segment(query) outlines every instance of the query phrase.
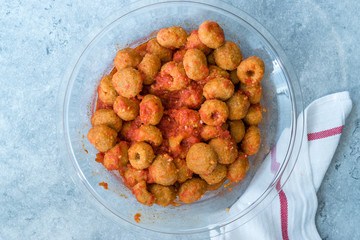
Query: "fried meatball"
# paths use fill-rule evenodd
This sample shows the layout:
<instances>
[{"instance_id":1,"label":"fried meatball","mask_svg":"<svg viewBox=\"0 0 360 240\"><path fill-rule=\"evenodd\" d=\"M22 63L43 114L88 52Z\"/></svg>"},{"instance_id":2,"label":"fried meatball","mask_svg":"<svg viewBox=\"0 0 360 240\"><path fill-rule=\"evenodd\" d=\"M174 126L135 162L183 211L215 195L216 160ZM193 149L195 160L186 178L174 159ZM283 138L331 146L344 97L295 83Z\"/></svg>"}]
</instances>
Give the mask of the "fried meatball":
<instances>
[{"instance_id":1,"label":"fried meatball","mask_svg":"<svg viewBox=\"0 0 360 240\"><path fill-rule=\"evenodd\" d=\"M207 60L209 65L215 65L216 64L214 54L212 51L211 53L207 55Z\"/></svg>"},{"instance_id":2,"label":"fried meatball","mask_svg":"<svg viewBox=\"0 0 360 240\"><path fill-rule=\"evenodd\" d=\"M128 98L132 98L139 94L142 89L143 85L143 81L140 72L134 68L130 67L119 70L115 73L112 79L112 82L117 93L122 96Z\"/></svg>"},{"instance_id":3,"label":"fried meatball","mask_svg":"<svg viewBox=\"0 0 360 240\"><path fill-rule=\"evenodd\" d=\"M143 84L148 85L152 84L154 81L155 76L156 76L159 71L161 67L161 62L160 58L156 55L148 53L147 53L142 60L138 66L138 70L145 75L144 79L143 80Z\"/></svg>"},{"instance_id":4,"label":"fried meatball","mask_svg":"<svg viewBox=\"0 0 360 240\"><path fill-rule=\"evenodd\" d=\"M118 95L112 83L112 77L108 75L106 76L104 76L101 80L98 87L98 96L101 101L107 105L113 105L113 104L115 100Z\"/></svg>"},{"instance_id":5,"label":"fried meatball","mask_svg":"<svg viewBox=\"0 0 360 240\"><path fill-rule=\"evenodd\" d=\"M173 57L173 61L178 62L178 63L183 62L184 57L187 50L183 48L184 49L180 49L174 53Z\"/></svg>"},{"instance_id":6,"label":"fried meatball","mask_svg":"<svg viewBox=\"0 0 360 240\"><path fill-rule=\"evenodd\" d=\"M140 118L142 123L145 124L157 125L160 121L163 115L163 111L164 109L162 104L160 98L154 95L148 94L143 99L140 104Z\"/></svg>"},{"instance_id":7,"label":"fried meatball","mask_svg":"<svg viewBox=\"0 0 360 240\"><path fill-rule=\"evenodd\" d=\"M162 88L169 91L175 91L180 90L188 86L190 82L190 80L187 76L182 62L178 63L173 61L169 61L171 62L168 62L162 66L160 72L155 79L157 85Z\"/></svg>"},{"instance_id":8,"label":"fried meatball","mask_svg":"<svg viewBox=\"0 0 360 240\"><path fill-rule=\"evenodd\" d=\"M237 44L231 41L225 41L225 43L220 47L214 50L214 56L216 64L220 67L226 70L233 70L237 68L237 67L240 63L242 58L242 54L240 49Z\"/></svg>"},{"instance_id":9,"label":"fried meatball","mask_svg":"<svg viewBox=\"0 0 360 240\"><path fill-rule=\"evenodd\" d=\"M148 171L149 170L145 169L140 170L136 169L129 164L128 163L126 170L125 168L124 177L123 175L125 185L130 189L138 183L142 181L148 181Z\"/></svg>"},{"instance_id":10,"label":"fried meatball","mask_svg":"<svg viewBox=\"0 0 360 240\"><path fill-rule=\"evenodd\" d=\"M236 91L226 103L227 106L229 110L229 120L239 120L245 117L248 111L249 106L250 108L250 103L247 96Z\"/></svg>"},{"instance_id":11,"label":"fried meatball","mask_svg":"<svg viewBox=\"0 0 360 240\"><path fill-rule=\"evenodd\" d=\"M206 78L209 80L214 79L212 78L220 77L228 79L229 78L229 74L226 70L222 69L219 67L214 65L210 65L209 68L209 76Z\"/></svg>"},{"instance_id":12,"label":"fried meatball","mask_svg":"<svg viewBox=\"0 0 360 240\"><path fill-rule=\"evenodd\" d=\"M236 145L233 141L226 139L218 137L219 138L212 139L209 143L209 145L213 148L216 153L218 157L218 162L222 164L229 164L235 161L238 154L237 146Z\"/></svg>"},{"instance_id":13,"label":"fried meatball","mask_svg":"<svg viewBox=\"0 0 360 240\"><path fill-rule=\"evenodd\" d=\"M240 143L243 138L245 134L245 126L242 120L237 120L233 121L229 121L230 128L230 132L231 136L235 141L236 143Z\"/></svg>"},{"instance_id":14,"label":"fried meatball","mask_svg":"<svg viewBox=\"0 0 360 240\"><path fill-rule=\"evenodd\" d=\"M240 83L240 90L244 92L247 97L248 95L249 100L251 104L255 104L260 102L262 95L262 88L260 84L255 85L251 85Z\"/></svg>"},{"instance_id":15,"label":"fried meatball","mask_svg":"<svg viewBox=\"0 0 360 240\"><path fill-rule=\"evenodd\" d=\"M186 161L179 158L177 158L173 160L178 170L178 177L177 181L180 183L182 183L186 181L188 179L192 178L193 174L193 172L187 167L186 162Z\"/></svg>"},{"instance_id":16,"label":"fried meatball","mask_svg":"<svg viewBox=\"0 0 360 240\"><path fill-rule=\"evenodd\" d=\"M179 48L185 45L187 40L187 33L182 27L176 26L166 28L160 29L158 33L156 38L159 44L164 47L172 49L177 48Z\"/></svg>"},{"instance_id":17,"label":"fried meatball","mask_svg":"<svg viewBox=\"0 0 360 240\"><path fill-rule=\"evenodd\" d=\"M227 173L227 168L226 166L221 164L217 164L216 168L209 174L200 174L200 177L206 181L208 185L209 184L212 185L220 182L226 177Z\"/></svg>"},{"instance_id":18,"label":"fried meatball","mask_svg":"<svg viewBox=\"0 0 360 240\"><path fill-rule=\"evenodd\" d=\"M105 153L103 164L107 170L118 170L123 167L125 167L129 160L128 155L128 143L124 141L121 141L112 148Z\"/></svg>"},{"instance_id":19,"label":"fried meatball","mask_svg":"<svg viewBox=\"0 0 360 240\"><path fill-rule=\"evenodd\" d=\"M224 101L228 99L233 95L234 91L234 87L233 83L229 80L221 77L217 77L213 79L206 83L203 89L203 94L206 99L215 99L213 98L219 99Z\"/></svg>"},{"instance_id":20,"label":"fried meatball","mask_svg":"<svg viewBox=\"0 0 360 240\"><path fill-rule=\"evenodd\" d=\"M224 43L225 39L224 33L223 29L219 26L219 24L213 21L204 21L199 27L198 34L200 41L206 45L207 47L215 49L215 48L219 48Z\"/></svg>"},{"instance_id":21,"label":"fried meatball","mask_svg":"<svg viewBox=\"0 0 360 240\"><path fill-rule=\"evenodd\" d=\"M196 49L191 49L187 50L184 56L183 62L186 73L187 76L191 79L195 80L199 80L203 79L208 76L209 72L209 70L207 66L207 62L205 54L200 50L195 48Z\"/></svg>"},{"instance_id":22,"label":"fried meatball","mask_svg":"<svg viewBox=\"0 0 360 240\"><path fill-rule=\"evenodd\" d=\"M219 182L215 184L208 185L207 190L208 191L214 191L218 189L223 185L226 180L226 178L223 179Z\"/></svg>"},{"instance_id":23,"label":"fried meatball","mask_svg":"<svg viewBox=\"0 0 360 240\"><path fill-rule=\"evenodd\" d=\"M205 143L197 143L193 145L192 145L188 152L186 156L186 161L188 168L192 171L197 174L210 174L216 167L218 161L218 157L216 153L213 148L209 145Z\"/></svg>"},{"instance_id":24,"label":"fried meatball","mask_svg":"<svg viewBox=\"0 0 360 240\"><path fill-rule=\"evenodd\" d=\"M260 104L259 103L257 104L252 104L249 108L247 115L243 119L246 124L251 125L256 125L260 123L262 119L262 108Z\"/></svg>"},{"instance_id":25,"label":"fried meatball","mask_svg":"<svg viewBox=\"0 0 360 240\"><path fill-rule=\"evenodd\" d=\"M207 183L203 180L199 178L192 178L181 184L178 194L179 196L179 200L185 203L191 203L199 200L206 191L207 189Z\"/></svg>"},{"instance_id":26,"label":"fried meatball","mask_svg":"<svg viewBox=\"0 0 360 240\"><path fill-rule=\"evenodd\" d=\"M136 136L137 141L144 141L149 143L154 146L160 146L163 140L163 138L160 130L156 127L152 125L141 125L137 131L137 138Z\"/></svg>"},{"instance_id":27,"label":"fried meatball","mask_svg":"<svg viewBox=\"0 0 360 240\"><path fill-rule=\"evenodd\" d=\"M167 186L172 185L177 181L177 169L173 161L172 157L171 157L167 154L159 154L155 159L149 168L149 172L150 176L154 181L155 183Z\"/></svg>"},{"instance_id":28,"label":"fried meatball","mask_svg":"<svg viewBox=\"0 0 360 240\"><path fill-rule=\"evenodd\" d=\"M208 125L216 126L220 126L224 123L225 123L229 115L229 110L226 104L223 102L219 100L215 99L211 100L206 100L201 106L199 113L202 121Z\"/></svg>"},{"instance_id":29,"label":"fried meatball","mask_svg":"<svg viewBox=\"0 0 360 240\"><path fill-rule=\"evenodd\" d=\"M157 204L165 207L172 203L176 198L176 192L174 187L172 186L165 186L158 184L151 184L149 188L150 192L155 196L155 203Z\"/></svg>"},{"instance_id":30,"label":"fried meatball","mask_svg":"<svg viewBox=\"0 0 360 240\"><path fill-rule=\"evenodd\" d=\"M142 58L141 57L138 53L138 52L133 49L129 48L124 48L126 49L119 50L114 59L114 64L116 68L118 71L125 68L130 67L135 67L140 63Z\"/></svg>"},{"instance_id":31,"label":"fried meatball","mask_svg":"<svg viewBox=\"0 0 360 240\"><path fill-rule=\"evenodd\" d=\"M101 152L105 152L112 148L116 143L117 137L117 132L113 129L105 125L97 125L95 126L89 130L87 137L90 143L94 145L96 149L100 151Z\"/></svg>"},{"instance_id":32,"label":"fried meatball","mask_svg":"<svg viewBox=\"0 0 360 240\"><path fill-rule=\"evenodd\" d=\"M200 50L206 55L208 55L211 51L211 49L205 45L205 44L201 42L199 37L198 34L198 30L193 30L188 37L187 40L185 47L185 49L193 49L195 48Z\"/></svg>"},{"instance_id":33,"label":"fried meatball","mask_svg":"<svg viewBox=\"0 0 360 240\"><path fill-rule=\"evenodd\" d=\"M118 132L121 130L122 125L122 121L115 113L112 109L100 109L95 112L91 118L91 122L92 126L102 125L106 125L112 128Z\"/></svg>"},{"instance_id":34,"label":"fried meatball","mask_svg":"<svg viewBox=\"0 0 360 240\"><path fill-rule=\"evenodd\" d=\"M201 138L205 141L207 141L209 140L220 136L223 130L220 126L216 126L204 125L201 130L200 134Z\"/></svg>"},{"instance_id":35,"label":"fried meatball","mask_svg":"<svg viewBox=\"0 0 360 240\"><path fill-rule=\"evenodd\" d=\"M173 52L171 51L173 50L164 47L160 45L156 39L157 38L152 38L154 39L150 39L147 44L146 49L147 52L155 55L159 57L162 62L166 62L171 61Z\"/></svg>"},{"instance_id":36,"label":"fried meatball","mask_svg":"<svg viewBox=\"0 0 360 240\"><path fill-rule=\"evenodd\" d=\"M231 81L232 81L234 85L239 83L240 80L238 79L237 74L237 70L233 70L232 72L231 70L229 77Z\"/></svg>"},{"instance_id":37,"label":"fried meatball","mask_svg":"<svg viewBox=\"0 0 360 240\"><path fill-rule=\"evenodd\" d=\"M152 206L155 200L155 199L154 195L147 190L147 185L145 181L142 181L138 183L132 188L132 192L135 196L138 202L139 202L144 205L151 206Z\"/></svg>"},{"instance_id":38,"label":"fried meatball","mask_svg":"<svg viewBox=\"0 0 360 240\"><path fill-rule=\"evenodd\" d=\"M256 154L258 151L260 145L261 139L260 135L260 131L258 127L254 125L252 125L248 127L246 131L243 139L241 143L241 148L244 153L250 156Z\"/></svg>"},{"instance_id":39,"label":"fried meatball","mask_svg":"<svg viewBox=\"0 0 360 240\"><path fill-rule=\"evenodd\" d=\"M255 85L259 84L264 75L265 69L264 62L259 58L255 56L253 56L246 59L241 62L237 69L237 75L239 79L242 83L251 85Z\"/></svg>"},{"instance_id":40,"label":"fried meatball","mask_svg":"<svg viewBox=\"0 0 360 240\"><path fill-rule=\"evenodd\" d=\"M121 96L118 96L115 101L113 107L114 111L122 120L126 121L130 121L135 119L139 114L139 101L136 99L129 99L125 97Z\"/></svg>"},{"instance_id":41,"label":"fried meatball","mask_svg":"<svg viewBox=\"0 0 360 240\"><path fill-rule=\"evenodd\" d=\"M130 164L135 168L138 169L144 169L149 167L153 161L155 157L154 152L151 146L148 144L144 142L137 142L139 143L135 143L129 148L128 152Z\"/></svg>"},{"instance_id":42,"label":"fried meatball","mask_svg":"<svg viewBox=\"0 0 360 240\"><path fill-rule=\"evenodd\" d=\"M240 152L237 158L233 163L229 165L228 170L227 177L230 181L234 182L238 182L246 176L246 172L248 171L249 167L249 161L247 155L241 152Z\"/></svg>"}]
</instances>

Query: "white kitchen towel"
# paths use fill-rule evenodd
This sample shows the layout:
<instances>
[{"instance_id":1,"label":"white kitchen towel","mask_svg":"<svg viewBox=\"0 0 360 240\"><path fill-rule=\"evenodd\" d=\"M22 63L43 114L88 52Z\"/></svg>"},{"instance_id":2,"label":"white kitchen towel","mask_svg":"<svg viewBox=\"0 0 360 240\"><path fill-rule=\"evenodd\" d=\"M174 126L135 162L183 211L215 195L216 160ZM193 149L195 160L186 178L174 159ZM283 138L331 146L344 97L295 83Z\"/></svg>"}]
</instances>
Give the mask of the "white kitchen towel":
<instances>
[{"instance_id":1,"label":"white kitchen towel","mask_svg":"<svg viewBox=\"0 0 360 240\"><path fill-rule=\"evenodd\" d=\"M318 203L316 193L328 168L339 142L343 127L352 107L352 103L348 92L341 92L326 96L316 100L307 107L304 112L304 124L305 130L300 152L295 168L284 186L279 182L276 187L277 190L276 195L271 204L255 217L245 224L234 230L227 232L228 229L222 229L226 234L212 239L234 240L239 239L263 240L268 239L292 239L297 240L312 239L321 239L315 225L315 216ZM281 141L288 137L289 131L284 131L279 140L254 177L247 190L235 204L229 209L236 211L236 208L241 208L252 200L252 197L259 195L257 189L262 189L264 175L275 174L281 165L275 160L280 158L283 153Z\"/></svg>"}]
</instances>

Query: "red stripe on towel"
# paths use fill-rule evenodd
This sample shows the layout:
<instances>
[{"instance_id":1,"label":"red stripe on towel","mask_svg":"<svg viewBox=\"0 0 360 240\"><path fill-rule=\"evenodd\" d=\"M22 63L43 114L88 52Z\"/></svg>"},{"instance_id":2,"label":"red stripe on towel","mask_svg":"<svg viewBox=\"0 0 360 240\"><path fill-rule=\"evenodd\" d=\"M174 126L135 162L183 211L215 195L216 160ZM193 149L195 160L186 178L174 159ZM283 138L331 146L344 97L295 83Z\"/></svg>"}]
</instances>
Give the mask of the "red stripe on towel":
<instances>
[{"instance_id":1,"label":"red stripe on towel","mask_svg":"<svg viewBox=\"0 0 360 240\"><path fill-rule=\"evenodd\" d=\"M282 190L280 190L280 180L276 186L276 188L279 192L280 207L281 225L282 236L283 240L289 240L288 233L288 205L287 198L284 191Z\"/></svg>"},{"instance_id":2,"label":"red stripe on towel","mask_svg":"<svg viewBox=\"0 0 360 240\"><path fill-rule=\"evenodd\" d=\"M343 129L343 126L339 126L334 128L322 131L313 133L310 133L306 136L308 137L308 141L316 140L320 139L325 138L336 135L341 134Z\"/></svg>"}]
</instances>

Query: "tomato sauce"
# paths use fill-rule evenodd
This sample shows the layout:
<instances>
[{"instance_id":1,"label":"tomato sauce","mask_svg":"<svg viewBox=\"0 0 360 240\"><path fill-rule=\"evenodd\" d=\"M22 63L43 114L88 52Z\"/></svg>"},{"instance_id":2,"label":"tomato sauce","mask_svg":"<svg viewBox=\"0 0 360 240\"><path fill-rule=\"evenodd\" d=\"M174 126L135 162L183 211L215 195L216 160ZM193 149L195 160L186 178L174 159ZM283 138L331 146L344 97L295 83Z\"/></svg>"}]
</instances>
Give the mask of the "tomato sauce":
<instances>
[{"instance_id":1,"label":"tomato sauce","mask_svg":"<svg viewBox=\"0 0 360 240\"><path fill-rule=\"evenodd\" d=\"M103 189L108 189L108 184L104 182L102 182L98 184L100 185L98 186L102 186L105 188Z\"/></svg>"}]
</instances>

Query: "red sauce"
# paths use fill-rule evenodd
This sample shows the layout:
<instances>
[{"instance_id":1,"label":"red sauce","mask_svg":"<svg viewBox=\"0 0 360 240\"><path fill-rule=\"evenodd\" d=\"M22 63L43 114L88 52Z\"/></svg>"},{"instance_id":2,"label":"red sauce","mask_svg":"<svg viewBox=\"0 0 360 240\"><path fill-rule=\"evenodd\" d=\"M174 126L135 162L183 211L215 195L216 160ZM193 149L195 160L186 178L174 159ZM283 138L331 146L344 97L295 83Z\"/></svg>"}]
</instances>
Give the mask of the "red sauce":
<instances>
[{"instance_id":1,"label":"red sauce","mask_svg":"<svg viewBox=\"0 0 360 240\"><path fill-rule=\"evenodd\" d=\"M102 182L98 184L100 185L98 186L102 186L105 188L103 189L108 189L108 184L104 182Z\"/></svg>"},{"instance_id":2,"label":"red sauce","mask_svg":"<svg viewBox=\"0 0 360 240\"><path fill-rule=\"evenodd\" d=\"M96 156L95 161L100 163L103 164L104 160L104 156L105 154L101 152L97 153Z\"/></svg>"},{"instance_id":3,"label":"red sauce","mask_svg":"<svg viewBox=\"0 0 360 240\"><path fill-rule=\"evenodd\" d=\"M99 99L101 98L97 98L96 107L96 111L102 109L112 109L112 106L110 105L108 105L104 103Z\"/></svg>"},{"instance_id":4,"label":"red sauce","mask_svg":"<svg viewBox=\"0 0 360 240\"><path fill-rule=\"evenodd\" d=\"M171 92L161 89L158 85L151 88L151 92L159 97L162 101L165 107L170 109L179 109L184 107L186 108L195 109L199 109L204 99L202 92L202 86L194 81L192 81L189 86L178 91L173 91Z\"/></svg>"},{"instance_id":5,"label":"red sauce","mask_svg":"<svg viewBox=\"0 0 360 240\"><path fill-rule=\"evenodd\" d=\"M138 224L140 221L141 214L140 213L136 213L134 216L134 219Z\"/></svg>"}]
</instances>

